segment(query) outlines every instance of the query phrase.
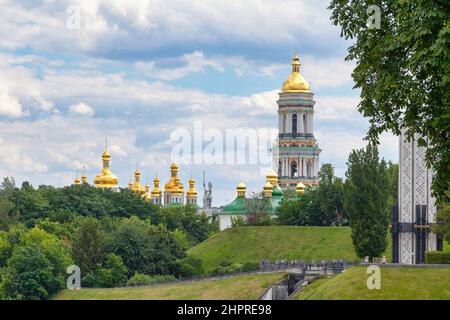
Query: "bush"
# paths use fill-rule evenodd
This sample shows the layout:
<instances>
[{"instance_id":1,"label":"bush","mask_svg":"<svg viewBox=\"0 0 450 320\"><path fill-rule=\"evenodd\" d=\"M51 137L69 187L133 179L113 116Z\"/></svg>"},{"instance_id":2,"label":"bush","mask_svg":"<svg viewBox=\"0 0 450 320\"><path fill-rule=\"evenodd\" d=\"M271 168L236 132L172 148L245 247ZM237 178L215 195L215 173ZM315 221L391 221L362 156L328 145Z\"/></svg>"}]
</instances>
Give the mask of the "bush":
<instances>
[{"instance_id":1,"label":"bush","mask_svg":"<svg viewBox=\"0 0 450 320\"><path fill-rule=\"evenodd\" d=\"M429 251L431 252L426 252L426 263L429 264L450 264L450 252L445 252L433 251Z\"/></svg>"},{"instance_id":2,"label":"bush","mask_svg":"<svg viewBox=\"0 0 450 320\"><path fill-rule=\"evenodd\" d=\"M178 280L172 275L147 275L139 273L136 272L127 282L127 286L135 286L150 285L175 281Z\"/></svg>"},{"instance_id":3,"label":"bush","mask_svg":"<svg viewBox=\"0 0 450 320\"><path fill-rule=\"evenodd\" d=\"M212 274L217 275L223 275L236 273L245 271L244 270L244 265L239 263L232 263L226 260L223 260L219 262L219 266L214 269L213 268Z\"/></svg>"},{"instance_id":4,"label":"bush","mask_svg":"<svg viewBox=\"0 0 450 320\"><path fill-rule=\"evenodd\" d=\"M205 274L204 270L203 261L197 258L196 258L189 256L185 258L178 260L175 267L175 275L181 277L192 277L201 276Z\"/></svg>"},{"instance_id":5,"label":"bush","mask_svg":"<svg viewBox=\"0 0 450 320\"><path fill-rule=\"evenodd\" d=\"M242 271L247 272L255 271L259 270L259 263L257 262L247 262L243 264L243 266Z\"/></svg>"},{"instance_id":6,"label":"bush","mask_svg":"<svg viewBox=\"0 0 450 320\"><path fill-rule=\"evenodd\" d=\"M98 266L97 269L93 270L86 275L82 280L82 285L85 287L104 287L108 288L117 287L125 284L127 280L127 269L123 263L122 259L118 255L114 254L108 254L104 263Z\"/></svg>"}]
</instances>

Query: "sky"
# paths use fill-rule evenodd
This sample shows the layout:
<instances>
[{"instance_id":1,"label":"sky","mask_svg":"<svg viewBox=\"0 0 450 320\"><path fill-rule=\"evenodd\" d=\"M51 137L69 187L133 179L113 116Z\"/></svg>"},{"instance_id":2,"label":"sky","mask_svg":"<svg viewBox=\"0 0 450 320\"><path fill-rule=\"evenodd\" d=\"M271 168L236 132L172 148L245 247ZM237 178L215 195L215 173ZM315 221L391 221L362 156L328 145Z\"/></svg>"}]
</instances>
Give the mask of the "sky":
<instances>
[{"instance_id":1,"label":"sky","mask_svg":"<svg viewBox=\"0 0 450 320\"><path fill-rule=\"evenodd\" d=\"M247 184L249 192L262 190L267 162L235 164L202 160L189 163L173 151L180 145L176 138L178 133L193 133L196 125L204 128L203 148L229 130L240 129L277 133L277 100L282 84L290 74L292 57L297 49L302 64L301 71L310 84L316 101L314 127L321 153L320 163L332 163L338 176L345 176L347 158L352 149L364 147L368 122L358 112L359 91L354 89L351 74L355 64L344 59L351 43L340 37L340 29L331 24L327 1L287 0L126 0L14 1L0 0L0 177L13 176L19 185L26 180L37 186L42 184L58 186L70 185L79 171L86 165L89 183L101 169L101 156L107 136L111 160L111 171L118 176L120 186L126 186L138 162L144 180L152 181L157 171L163 185L170 176L169 168L172 161L180 162L180 179L186 185L191 174L196 180L200 204L203 196L202 171L213 185L213 206L220 206L234 199L236 186L241 180ZM398 162L398 139L390 134L383 134L379 153L387 160ZM236 151L226 149L223 156Z\"/></svg>"}]
</instances>

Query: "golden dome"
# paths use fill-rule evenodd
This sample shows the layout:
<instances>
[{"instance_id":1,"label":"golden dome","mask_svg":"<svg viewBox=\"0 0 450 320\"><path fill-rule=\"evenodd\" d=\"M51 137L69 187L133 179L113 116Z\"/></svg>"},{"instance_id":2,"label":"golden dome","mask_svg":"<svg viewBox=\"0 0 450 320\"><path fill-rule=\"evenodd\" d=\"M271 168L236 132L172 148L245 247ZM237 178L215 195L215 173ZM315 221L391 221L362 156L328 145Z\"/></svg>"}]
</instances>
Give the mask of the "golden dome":
<instances>
[{"instance_id":1,"label":"golden dome","mask_svg":"<svg viewBox=\"0 0 450 320\"><path fill-rule=\"evenodd\" d=\"M156 176L154 180L154 187L152 191L151 192L152 197L161 197L162 193L163 192L159 189L159 185L160 181L158 177Z\"/></svg>"},{"instance_id":2,"label":"golden dome","mask_svg":"<svg viewBox=\"0 0 450 320\"><path fill-rule=\"evenodd\" d=\"M105 148L105 149L102 155L103 165L103 169L101 173L94 177L94 186L97 188L117 188L118 184L118 180L116 176L112 174L109 168L110 155L107 147L107 143L106 141Z\"/></svg>"},{"instance_id":3,"label":"golden dome","mask_svg":"<svg viewBox=\"0 0 450 320\"><path fill-rule=\"evenodd\" d=\"M80 185L81 182L79 178L78 179L78 175L74 181L74 185Z\"/></svg>"},{"instance_id":4,"label":"golden dome","mask_svg":"<svg viewBox=\"0 0 450 320\"><path fill-rule=\"evenodd\" d=\"M191 198L196 197L197 197L198 194L196 190L195 189L195 181L193 177L192 176L189 180L189 187L190 187L187 193L187 196Z\"/></svg>"},{"instance_id":5,"label":"golden dome","mask_svg":"<svg viewBox=\"0 0 450 320\"><path fill-rule=\"evenodd\" d=\"M273 187L277 186L278 184L278 177L277 173L273 170L271 170L267 173L266 177L267 181L271 183Z\"/></svg>"},{"instance_id":6,"label":"golden dome","mask_svg":"<svg viewBox=\"0 0 450 320\"><path fill-rule=\"evenodd\" d=\"M237 187L237 191L238 197L245 197L246 190L246 186L245 183L241 182L240 182Z\"/></svg>"},{"instance_id":7,"label":"golden dome","mask_svg":"<svg viewBox=\"0 0 450 320\"><path fill-rule=\"evenodd\" d=\"M299 195L303 195L305 192L306 187L305 186L302 182L299 182L296 186L296 193Z\"/></svg>"},{"instance_id":8,"label":"golden dome","mask_svg":"<svg viewBox=\"0 0 450 320\"><path fill-rule=\"evenodd\" d=\"M86 169L84 165L83 168L83 174L81 178L81 181L83 185L87 184L87 180Z\"/></svg>"},{"instance_id":9,"label":"golden dome","mask_svg":"<svg viewBox=\"0 0 450 320\"><path fill-rule=\"evenodd\" d=\"M282 88L282 92L311 92L310 87L308 83L300 73L300 64L298 54L297 56L297 52L294 56L292 66L292 73L284 83Z\"/></svg>"},{"instance_id":10,"label":"golden dome","mask_svg":"<svg viewBox=\"0 0 450 320\"><path fill-rule=\"evenodd\" d=\"M268 181L267 181L264 186L263 189L263 193L264 197L272 197L272 195L273 185Z\"/></svg>"},{"instance_id":11,"label":"golden dome","mask_svg":"<svg viewBox=\"0 0 450 320\"><path fill-rule=\"evenodd\" d=\"M170 179L165 185L164 191L173 193L176 195L181 195L185 191L183 185L177 175L179 168L177 164L173 163L170 168L171 173L171 177Z\"/></svg>"}]
</instances>

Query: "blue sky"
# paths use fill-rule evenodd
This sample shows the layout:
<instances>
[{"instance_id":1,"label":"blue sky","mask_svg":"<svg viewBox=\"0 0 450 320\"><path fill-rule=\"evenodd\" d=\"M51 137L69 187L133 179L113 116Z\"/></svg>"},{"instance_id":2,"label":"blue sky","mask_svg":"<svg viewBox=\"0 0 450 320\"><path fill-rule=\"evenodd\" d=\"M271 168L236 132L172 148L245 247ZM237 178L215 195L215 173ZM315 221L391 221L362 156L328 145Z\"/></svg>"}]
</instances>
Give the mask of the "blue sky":
<instances>
[{"instance_id":1,"label":"blue sky","mask_svg":"<svg viewBox=\"0 0 450 320\"><path fill-rule=\"evenodd\" d=\"M351 149L363 147L367 121L356 110L359 92L353 89L351 74L354 64L344 60L349 43L340 37L340 29L331 25L327 8L328 1L268 0L224 1L220 0L118 1L85 0L81 1L2 1L0 8L0 176L14 176L18 184L27 179L35 185L46 184L61 186L71 184L78 170L87 165L89 181L100 171L100 155L107 135L112 156L111 170L118 175L121 186L126 186L138 160L144 177L152 180L156 170L163 182L168 179L173 145L170 134L181 128L192 130L195 121L201 121L204 127L221 131L237 128L275 129L277 125L277 93L290 72L290 64L295 48L299 52L302 65L302 73L311 85L316 101L315 134L322 149L321 163L332 162L338 175L343 176L346 168L346 160ZM236 185L242 180L246 182L250 191L259 191L264 183L263 168L259 165L210 165L201 163L192 165L181 164L181 179L186 184L191 173L197 180L197 189L202 193L200 184L203 169L214 186L213 204L218 206L234 198ZM397 163L397 138L387 134L382 136L381 155ZM71 28L73 20L79 22L79 28ZM73 4L81 15L73 16Z\"/></svg>"}]
</instances>

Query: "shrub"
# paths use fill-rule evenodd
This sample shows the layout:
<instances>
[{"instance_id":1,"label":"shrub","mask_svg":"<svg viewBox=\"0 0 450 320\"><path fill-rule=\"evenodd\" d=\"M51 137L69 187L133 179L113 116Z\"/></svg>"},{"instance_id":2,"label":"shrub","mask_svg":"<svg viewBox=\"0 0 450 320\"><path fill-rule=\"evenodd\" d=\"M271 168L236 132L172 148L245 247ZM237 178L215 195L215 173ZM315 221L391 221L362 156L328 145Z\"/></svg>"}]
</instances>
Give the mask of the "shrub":
<instances>
[{"instance_id":1,"label":"shrub","mask_svg":"<svg viewBox=\"0 0 450 320\"><path fill-rule=\"evenodd\" d=\"M259 263L257 262L247 262L243 264L243 266L242 271L246 272L255 271L259 270Z\"/></svg>"},{"instance_id":2,"label":"shrub","mask_svg":"<svg viewBox=\"0 0 450 320\"><path fill-rule=\"evenodd\" d=\"M182 259L178 260L174 269L175 269L175 275L181 277L191 277L200 276L204 275L205 271L204 270L203 261L200 259L189 256Z\"/></svg>"},{"instance_id":3,"label":"shrub","mask_svg":"<svg viewBox=\"0 0 450 320\"><path fill-rule=\"evenodd\" d=\"M450 252L445 252L433 251L429 251L431 252L426 252L426 263L429 264L450 264Z\"/></svg>"},{"instance_id":4,"label":"shrub","mask_svg":"<svg viewBox=\"0 0 450 320\"><path fill-rule=\"evenodd\" d=\"M172 275L154 275L152 276L139 273L136 272L127 282L127 286L136 286L149 285L168 282L176 281L177 279Z\"/></svg>"},{"instance_id":5,"label":"shrub","mask_svg":"<svg viewBox=\"0 0 450 320\"><path fill-rule=\"evenodd\" d=\"M108 288L117 287L125 284L127 280L127 269L123 263L121 257L115 254L108 254L104 263L98 266L97 269L93 270L86 275L82 280L82 285L85 287L106 287Z\"/></svg>"}]
</instances>

